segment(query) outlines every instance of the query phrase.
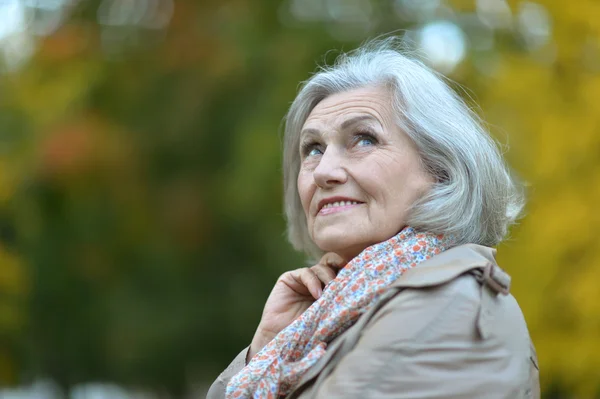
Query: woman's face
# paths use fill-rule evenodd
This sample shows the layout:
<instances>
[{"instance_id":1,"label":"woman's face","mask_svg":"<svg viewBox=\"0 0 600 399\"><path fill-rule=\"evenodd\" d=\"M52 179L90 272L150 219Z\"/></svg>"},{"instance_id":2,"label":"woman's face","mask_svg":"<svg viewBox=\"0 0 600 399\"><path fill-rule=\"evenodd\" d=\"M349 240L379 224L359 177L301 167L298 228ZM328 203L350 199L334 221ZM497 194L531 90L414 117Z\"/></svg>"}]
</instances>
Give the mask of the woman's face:
<instances>
[{"instance_id":1,"label":"woman's face","mask_svg":"<svg viewBox=\"0 0 600 399\"><path fill-rule=\"evenodd\" d=\"M424 170L414 144L400 129L394 121L390 94L384 87L366 87L332 95L319 102L309 116L302 129L300 140L301 165L297 181L299 194L306 217L310 236L317 246L324 251L337 253L348 261L357 255L368 246L388 239L405 227L408 208L430 187L433 180Z\"/></svg>"}]
</instances>

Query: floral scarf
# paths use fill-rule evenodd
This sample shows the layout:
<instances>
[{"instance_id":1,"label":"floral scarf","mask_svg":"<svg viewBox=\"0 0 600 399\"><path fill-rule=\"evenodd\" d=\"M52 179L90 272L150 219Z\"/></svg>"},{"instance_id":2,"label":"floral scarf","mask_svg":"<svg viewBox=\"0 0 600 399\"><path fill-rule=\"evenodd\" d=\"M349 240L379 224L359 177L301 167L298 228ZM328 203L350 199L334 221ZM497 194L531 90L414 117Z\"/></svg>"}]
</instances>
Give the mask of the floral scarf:
<instances>
[{"instance_id":1,"label":"floral scarf","mask_svg":"<svg viewBox=\"0 0 600 399\"><path fill-rule=\"evenodd\" d=\"M322 296L311 305L305 312L283 330L250 360L248 365L232 378L226 388L226 399L274 399L289 394L297 385L302 377L324 354L329 343L355 323L358 318L376 303L383 291L395 281L405 271L454 245L453 239L449 236L417 232L410 226L388 240L368 247L345 266L323 292Z\"/></svg>"}]
</instances>

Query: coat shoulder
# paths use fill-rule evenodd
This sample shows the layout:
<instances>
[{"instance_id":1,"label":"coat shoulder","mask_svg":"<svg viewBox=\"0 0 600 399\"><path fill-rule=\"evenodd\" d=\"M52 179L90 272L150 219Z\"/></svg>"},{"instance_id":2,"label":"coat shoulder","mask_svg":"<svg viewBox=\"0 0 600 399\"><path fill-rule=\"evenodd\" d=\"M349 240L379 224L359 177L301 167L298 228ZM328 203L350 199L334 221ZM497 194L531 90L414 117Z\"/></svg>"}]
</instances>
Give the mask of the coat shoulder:
<instances>
[{"instance_id":1,"label":"coat shoulder","mask_svg":"<svg viewBox=\"0 0 600 399\"><path fill-rule=\"evenodd\" d=\"M510 285L510 276L499 267L495 259L495 249L473 244L467 244L449 250L433 258L410 270L399 278L392 286L396 293L374 316L373 321L383 316L393 319L404 320L402 313L410 311L410 305L415 306L425 323L447 323L454 322L463 328L465 334L476 334L483 339L493 336L500 338L510 338L515 336L514 331L521 332L517 335L524 341L529 342L529 336L523 314L514 296L509 293Z\"/></svg>"},{"instance_id":2,"label":"coat shoulder","mask_svg":"<svg viewBox=\"0 0 600 399\"><path fill-rule=\"evenodd\" d=\"M451 366L457 372L452 379L453 383L469 386L469 379L476 378L495 394L488 397L518 398L539 397L539 371L535 352L521 308L514 297L509 293L498 292L496 287L488 285L475 268L439 282L432 279L428 285L407 285L400 289L376 312L361 334L360 345L379 352L396 351L395 362L401 372L413 372L426 363L435 365L435 371L447 370ZM437 267L446 270L439 275L448 276L448 264L440 263ZM451 268L461 269L459 259L453 258ZM437 274L432 265L429 274ZM415 276L415 281L423 281Z\"/></svg>"}]
</instances>

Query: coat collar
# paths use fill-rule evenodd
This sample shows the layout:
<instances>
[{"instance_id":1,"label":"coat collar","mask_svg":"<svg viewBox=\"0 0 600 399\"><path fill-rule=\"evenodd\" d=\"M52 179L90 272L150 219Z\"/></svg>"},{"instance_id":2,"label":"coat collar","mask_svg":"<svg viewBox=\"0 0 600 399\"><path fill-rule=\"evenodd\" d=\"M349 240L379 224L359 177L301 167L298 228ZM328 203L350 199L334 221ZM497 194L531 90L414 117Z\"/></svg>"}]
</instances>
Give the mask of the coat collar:
<instances>
[{"instance_id":1,"label":"coat collar","mask_svg":"<svg viewBox=\"0 0 600 399\"><path fill-rule=\"evenodd\" d=\"M490 265L493 267L498 267L495 259L496 249L475 244L465 244L447 250L435 256L404 272L390 287L411 288L434 286L446 283L459 276L473 269Z\"/></svg>"}]
</instances>

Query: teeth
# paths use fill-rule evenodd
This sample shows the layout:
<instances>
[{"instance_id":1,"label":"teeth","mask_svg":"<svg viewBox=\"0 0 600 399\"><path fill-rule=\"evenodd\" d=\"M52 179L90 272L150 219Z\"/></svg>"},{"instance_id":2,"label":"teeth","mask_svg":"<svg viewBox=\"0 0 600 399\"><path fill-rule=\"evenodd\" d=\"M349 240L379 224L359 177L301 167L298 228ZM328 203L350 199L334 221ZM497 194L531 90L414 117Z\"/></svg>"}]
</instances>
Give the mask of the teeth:
<instances>
[{"instance_id":1,"label":"teeth","mask_svg":"<svg viewBox=\"0 0 600 399\"><path fill-rule=\"evenodd\" d=\"M337 207L352 205L357 205L360 203L356 201L337 201L333 203L329 203L323 206L323 209Z\"/></svg>"}]
</instances>

